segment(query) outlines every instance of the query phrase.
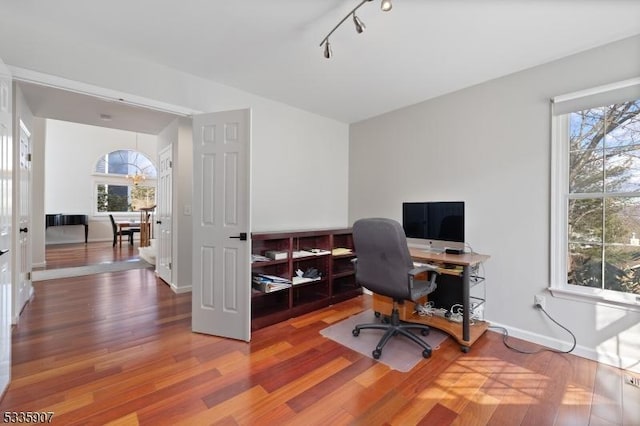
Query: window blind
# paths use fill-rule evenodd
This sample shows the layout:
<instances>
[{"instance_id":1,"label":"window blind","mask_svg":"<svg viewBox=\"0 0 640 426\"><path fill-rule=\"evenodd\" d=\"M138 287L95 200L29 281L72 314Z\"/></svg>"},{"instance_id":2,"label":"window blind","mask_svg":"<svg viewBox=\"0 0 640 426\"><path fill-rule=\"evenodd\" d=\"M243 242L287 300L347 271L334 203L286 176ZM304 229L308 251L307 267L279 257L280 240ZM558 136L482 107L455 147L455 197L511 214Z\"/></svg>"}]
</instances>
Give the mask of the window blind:
<instances>
[{"instance_id":1,"label":"window blind","mask_svg":"<svg viewBox=\"0 0 640 426\"><path fill-rule=\"evenodd\" d=\"M558 96L552 98L552 107L553 115L561 115L576 111L585 110L591 108L619 103L636 99L640 99L640 77L593 88Z\"/></svg>"}]
</instances>

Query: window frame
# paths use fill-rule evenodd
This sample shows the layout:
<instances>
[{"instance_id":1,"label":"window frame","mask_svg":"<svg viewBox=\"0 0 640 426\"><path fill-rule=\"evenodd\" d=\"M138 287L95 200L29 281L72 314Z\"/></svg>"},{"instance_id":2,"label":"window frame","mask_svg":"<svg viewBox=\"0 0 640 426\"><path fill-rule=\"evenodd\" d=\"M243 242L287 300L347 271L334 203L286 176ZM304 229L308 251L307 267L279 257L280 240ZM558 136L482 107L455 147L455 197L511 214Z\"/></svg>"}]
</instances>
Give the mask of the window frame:
<instances>
[{"instance_id":1,"label":"window frame","mask_svg":"<svg viewBox=\"0 0 640 426\"><path fill-rule=\"evenodd\" d=\"M99 185L113 185L124 186L131 188L135 186L127 176L123 174L96 172L98 163L108 157L113 152L109 152L99 157L94 164L92 171L92 184L91 188L92 196L93 215L97 217L106 217L111 214L115 217L131 217L140 213L136 211L99 212L97 207L98 197L98 191L97 189ZM137 186L151 187L155 188L157 198L157 168L153 161L144 153L136 150L127 148L113 151L130 151L144 157L152 165L155 176L147 177Z\"/></svg>"},{"instance_id":2,"label":"window frame","mask_svg":"<svg viewBox=\"0 0 640 426\"><path fill-rule=\"evenodd\" d=\"M551 212L550 225L550 281L549 290L554 296L596 304L600 303L635 311L640 312L640 295L598 288L582 286L568 283L568 208L569 200L582 197L580 195L572 197L569 191L569 112L554 114L554 103L559 100L579 98L583 96L606 94L608 90L618 90L623 87L639 85L640 78L615 84L554 98L551 107L551 197L550 208ZM603 200L608 197L603 193Z\"/></svg>"}]
</instances>

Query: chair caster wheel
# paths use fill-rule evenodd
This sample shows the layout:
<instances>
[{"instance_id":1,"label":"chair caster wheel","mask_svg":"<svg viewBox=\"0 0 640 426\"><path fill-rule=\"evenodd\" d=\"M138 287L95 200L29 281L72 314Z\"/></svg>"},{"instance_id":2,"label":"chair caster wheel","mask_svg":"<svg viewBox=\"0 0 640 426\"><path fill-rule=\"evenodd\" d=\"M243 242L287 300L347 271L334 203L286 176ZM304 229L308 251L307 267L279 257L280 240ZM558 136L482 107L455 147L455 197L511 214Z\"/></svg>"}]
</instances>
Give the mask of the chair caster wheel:
<instances>
[{"instance_id":1,"label":"chair caster wheel","mask_svg":"<svg viewBox=\"0 0 640 426\"><path fill-rule=\"evenodd\" d=\"M377 311L375 311L374 314L376 318L379 318L381 315L381 313Z\"/></svg>"},{"instance_id":2,"label":"chair caster wheel","mask_svg":"<svg viewBox=\"0 0 640 426\"><path fill-rule=\"evenodd\" d=\"M429 330L427 329L421 329L421 335L423 336L427 336L429 334Z\"/></svg>"},{"instance_id":3,"label":"chair caster wheel","mask_svg":"<svg viewBox=\"0 0 640 426\"><path fill-rule=\"evenodd\" d=\"M360 332L360 330L354 328L352 331L352 335L356 337L359 336Z\"/></svg>"},{"instance_id":4,"label":"chair caster wheel","mask_svg":"<svg viewBox=\"0 0 640 426\"><path fill-rule=\"evenodd\" d=\"M461 351L464 353L469 353L470 349L470 347L466 346L461 346Z\"/></svg>"},{"instance_id":5,"label":"chair caster wheel","mask_svg":"<svg viewBox=\"0 0 640 426\"><path fill-rule=\"evenodd\" d=\"M430 358L432 353L432 350L430 349L425 349L422 353L423 358Z\"/></svg>"},{"instance_id":6,"label":"chair caster wheel","mask_svg":"<svg viewBox=\"0 0 640 426\"><path fill-rule=\"evenodd\" d=\"M375 359L379 359L381 355L381 351L376 349L372 353L373 358Z\"/></svg>"}]
</instances>

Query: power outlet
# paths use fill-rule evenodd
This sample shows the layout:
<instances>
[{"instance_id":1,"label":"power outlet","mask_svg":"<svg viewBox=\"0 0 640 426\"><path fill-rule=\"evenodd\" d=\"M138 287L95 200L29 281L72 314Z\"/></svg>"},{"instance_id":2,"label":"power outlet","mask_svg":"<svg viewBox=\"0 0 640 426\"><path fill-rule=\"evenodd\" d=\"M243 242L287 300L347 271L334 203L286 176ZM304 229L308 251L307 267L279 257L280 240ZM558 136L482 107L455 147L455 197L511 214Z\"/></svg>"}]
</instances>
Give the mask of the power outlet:
<instances>
[{"instance_id":1,"label":"power outlet","mask_svg":"<svg viewBox=\"0 0 640 426\"><path fill-rule=\"evenodd\" d=\"M640 388L640 377L636 377L629 374L625 374L624 379L625 383L636 387Z\"/></svg>"},{"instance_id":2,"label":"power outlet","mask_svg":"<svg viewBox=\"0 0 640 426\"><path fill-rule=\"evenodd\" d=\"M546 300L545 296L540 294L534 296L534 307L536 308L540 307L543 309L547 308L546 307L546 303L545 305Z\"/></svg>"}]
</instances>

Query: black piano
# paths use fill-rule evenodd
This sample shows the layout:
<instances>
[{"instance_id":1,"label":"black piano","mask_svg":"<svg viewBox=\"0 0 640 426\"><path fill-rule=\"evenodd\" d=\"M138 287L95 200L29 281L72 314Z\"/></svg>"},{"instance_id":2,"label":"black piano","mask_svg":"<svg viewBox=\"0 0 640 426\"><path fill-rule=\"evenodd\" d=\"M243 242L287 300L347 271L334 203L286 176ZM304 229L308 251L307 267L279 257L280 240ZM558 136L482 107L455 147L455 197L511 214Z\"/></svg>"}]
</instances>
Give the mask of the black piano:
<instances>
[{"instance_id":1,"label":"black piano","mask_svg":"<svg viewBox=\"0 0 640 426\"><path fill-rule=\"evenodd\" d=\"M56 226L80 225L84 225L85 229L85 245L88 240L88 215L76 214L46 214L45 219L45 227Z\"/></svg>"}]
</instances>

